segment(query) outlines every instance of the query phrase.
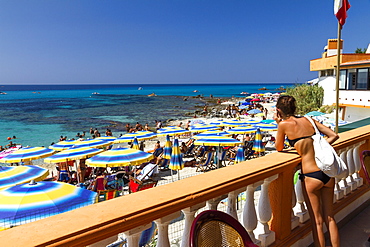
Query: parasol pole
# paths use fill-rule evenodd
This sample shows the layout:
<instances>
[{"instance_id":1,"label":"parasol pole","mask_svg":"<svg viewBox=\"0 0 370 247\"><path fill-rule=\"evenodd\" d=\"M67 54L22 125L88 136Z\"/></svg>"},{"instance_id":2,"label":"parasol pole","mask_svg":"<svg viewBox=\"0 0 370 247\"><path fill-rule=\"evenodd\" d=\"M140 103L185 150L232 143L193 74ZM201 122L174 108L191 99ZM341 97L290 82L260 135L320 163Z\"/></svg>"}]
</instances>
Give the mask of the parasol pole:
<instances>
[{"instance_id":1,"label":"parasol pole","mask_svg":"<svg viewBox=\"0 0 370 247\"><path fill-rule=\"evenodd\" d=\"M335 132L338 133L339 127L338 129L339 115L339 86L340 60L340 48L341 42L340 44L341 38L341 29L342 27L338 20L338 26L337 45L337 55L336 74L336 105L335 124Z\"/></svg>"}]
</instances>

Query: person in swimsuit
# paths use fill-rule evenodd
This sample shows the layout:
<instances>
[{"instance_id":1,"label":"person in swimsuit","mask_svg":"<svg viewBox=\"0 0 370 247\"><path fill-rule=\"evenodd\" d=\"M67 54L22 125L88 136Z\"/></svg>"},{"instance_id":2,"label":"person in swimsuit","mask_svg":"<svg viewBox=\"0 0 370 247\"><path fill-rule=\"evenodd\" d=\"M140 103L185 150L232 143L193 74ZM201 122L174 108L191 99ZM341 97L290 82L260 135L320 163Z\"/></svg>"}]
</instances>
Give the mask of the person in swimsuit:
<instances>
[{"instance_id":1,"label":"person in swimsuit","mask_svg":"<svg viewBox=\"0 0 370 247\"><path fill-rule=\"evenodd\" d=\"M278 100L276 106L276 111L274 115L274 120L278 123L278 128L275 145L277 151L282 151L284 147L284 141L286 136L291 146L295 148L302 159L302 174L299 175L301 180L306 203L310 214L311 222L313 227L312 231L315 246L325 246L325 240L323 228L323 224L325 223L329 232L332 247L340 246L338 229L334 218L333 205L335 179L331 178L321 171L316 164L314 154L313 139L310 137L316 133L311 123L304 117L298 117L294 115L296 108L296 102L294 97L290 96L281 96ZM319 131L327 137L327 141L331 144L339 138L337 134L329 128L316 121L314 121Z\"/></svg>"}]
</instances>

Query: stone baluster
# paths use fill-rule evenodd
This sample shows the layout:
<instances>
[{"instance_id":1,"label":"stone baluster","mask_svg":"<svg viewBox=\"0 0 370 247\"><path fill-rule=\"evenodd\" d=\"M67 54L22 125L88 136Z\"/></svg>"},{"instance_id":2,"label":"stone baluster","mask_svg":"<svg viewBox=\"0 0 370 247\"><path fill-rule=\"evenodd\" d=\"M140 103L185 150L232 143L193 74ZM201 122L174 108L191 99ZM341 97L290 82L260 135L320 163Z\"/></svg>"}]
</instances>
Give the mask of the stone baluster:
<instances>
[{"instance_id":1,"label":"stone baluster","mask_svg":"<svg viewBox=\"0 0 370 247\"><path fill-rule=\"evenodd\" d=\"M258 217L259 221L263 226L263 233L258 235L258 238L261 242L261 246L268 246L274 242L275 240L275 232L271 231L269 228L268 222L269 222L272 216L272 211L268 193L268 189L271 182L276 179L278 178L278 174L274 175L274 176L264 179L262 186L261 191L260 197L258 203Z\"/></svg>"},{"instance_id":2,"label":"stone baluster","mask_svg":"<svg viewBox=\"0 0 370 247\"><path fill-rule=\"evenodd\" d=\"M363 179L359 174L360 169L361 171L361 162L360 160L361 154L359 150L361 145L365 143L365 141L363 141L358 143L357 143L355 148L353 150L353 154L355 166L355 177L354 179L357 183L357 187L359 187L363 185Z\"/></svg>"},{"instance_id":3,"label":"stone baluster","mask_svg":"<svg viewBox=\"0 0 370 247\"><path fill-rule=\"evenodd\" d=\"M208 200L207 202L207 206L209 210L217 210L217 207L221 200L225 199L226 197L227 199L227 195L222 195L222 196Z\"/></svg>"},{"instance_id":4,"label":"stone baluster","mask_svg":"<svg viewBox=\"0 0 370 247\"><path fill-rule=\"evenodd\" d=\"M295 206L297 202L297 198L295 190L293 188L292 193L292 202L291 219L291 229L292 229L296 228L299 224L299 217L298 217L294 214L294 210L293 209ZM297 183L300 183L300 181L297 181Z\"/></svg>"},{"instance_id":5,"label":"stone baluster","mask_svg":"<svg viewBox=\"0 0 370 247\"><path fill-rule=\"evenodd\" d=\"M340 187L343 191L345 196L349 194L351 192L351 188L348 184L347 182L347 178L349 174L349 172L347 169L347 173L346 175L340 182L344 183L343 184L343 185L344 186ZM342 159L347 165L347 167L349 167L347 159L348 148L344 149L342 153L341 152L340 156Z\"/></svg>"},{"instance_id":6,"label":"stone baluster","mask_svg":"<svg viewBox=\"0 0 370 247\"><path fill-rule=\"evenodd\" d=\"M258 224L256 211L254 201L254 197L255 189L263 183L261 182L257 182L259 183L252 184L247 186L246 193L246 201L243 209L242 220L242 224L247 231L251 239L255 244L259 245L260 241L256 239L254 234L253 232L255 228L256 230L257 224Z\"/></svg>"},{"instance_id":7,"label":"stone baluster","mask_svg":"<svg viewBox=\"0 0 370 247\"><path fill-rule=\"evenodd\" d=\"M125 232L124 233L127 239L127 246L130 247L138 247L139 245L140 238L142 231L143 231L152 227L152 223L150 223L133 229L131 229Z\"/></svg>"},{"instance_id":8,"label":"stone baluster","mask_svg":"<svg viewBox=\"0 0 370 247\"><path fill-rule=\"evenodd\" d=\"M299 218L299 222L302 223L306 222L309 218L309 215L304 203L305 201L303 193L303 190L302 183L299 179L295 185L295 192L297 197L297 201L300 207L300 209L296 214ZM301 170L298 171L301 173Z\"/></svg>"},{"instance_id":9,"label":"stone baluster","mask_svg":"<svg viewBox=\"0 0 370 247\"><path fill-rule=\"evenodd\" d=\"M348 176L347 179L348 180L348 184L351 189L351 191L353 191L357 189L357 182L354 180L353 175L355 172L356 168L355 166L353 152L355 147L353 146L349 147L348 149L346 157L347 155Z\"/></svg>"},{"instance_id":10,"label":"stone baluster","mask_svg":"<svg viewBox=\"0 0 370 247\"><path fill-rule=\"evenodd\" d=\"M335 201L333 202L341 200L344 196L344 191L341 189L340 184L339 184L342 179L335 178L335 182L334 193L335 195L333 200ZM341 155L344 150L342 149L343 150L338 150L337 152L338 156L342 157L342 155Z\"/></svg>"},{"instance_id":11,"label":"stone baluster","mask_svg":"<svg viewBox=\"0 0 370 247\"><path fill-rule=\"evenodd\" d=\"M185 219L185 223L184 230L181 243L181 247L187 247L190 245L189 241L191 226L194 220L195 213L201 208L205 206L207 204L204 202L197 205L192 206L188 208L183 209L182 212L184 213Z\"/></svg>"},{"instance_id":12,"label":"stone baluster","mask_svg":"<svg viewBox=\"0 0 370 247\"><path fill-rule=\"evenodd\" d=\"M228 193L228 200L227 209L227 213L232 216L236 219L238 220L237 210L236 206L237 202L237 198L239 194L245 191L247 189L244 187L238 190L234 191Z\"/></svg>"},{"instance_id":13,"label":"stone baluster","mask_svg":"<svg viewBox=\"0 0 370 247\"><path fill-rule=\"evenodd\" d=\"M176 212L176 213L171 214L164 217L156 220L154 221L157 225L158 231L158 235L157 246L166 247L170 247L170 243L168 233L168 227L171 221L181 216L181 214L180 212Z\"/></svg>"}]
</instances>

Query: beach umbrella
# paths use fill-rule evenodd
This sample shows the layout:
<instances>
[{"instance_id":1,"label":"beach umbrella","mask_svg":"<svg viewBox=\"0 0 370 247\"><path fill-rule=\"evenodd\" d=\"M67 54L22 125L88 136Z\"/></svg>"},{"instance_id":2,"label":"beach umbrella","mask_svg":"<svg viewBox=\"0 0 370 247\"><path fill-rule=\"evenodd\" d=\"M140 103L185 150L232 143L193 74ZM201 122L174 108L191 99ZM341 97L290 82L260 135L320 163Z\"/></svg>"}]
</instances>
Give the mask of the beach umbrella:
<instances>
[{"instance_id":1,"label":"beach umbrella","mask_svg":"<svg viewBox=\"0 0 370 247\"><path fill-rule=\"evenodd\" d=\"M262 131L273 131L277 130L277 125L275 124L265 124L262 123L254 125L254 127L258 128Z\"/></svg>"},{"instance_id":2,"label":"beach umbrella","mask_svg":"<svg viewBox=\"0 0 370 247\"><path fill-rule=\"evenodd\" d=\"M225 121L222 119L217 119L219 120L215 120L209 123L211 125L217 125L215 126L223 125L221 124Z\"/></svg>"},{"instance_id":3,"label":"beach umbrella","mask_svg":"<svg viewBox=\"0 0 370 247\"><path fill-rule=\"evenodd\" d=\"M252 150L256 151L255 152L260 154L261 153L265 151L265 149L262 143L262 136L259 128L258 127L256 134L255 133L255 138L253 144Z\"/></svg>"},{"instance_id":4,"label":"beach umbrella","mask_svg":"<svg viewBox=\"0 0 370 247\"><path fill-rule=\"evenodd\" d=\"M240 134L255 133L257 130L257 128L249 126L242 126L238 127L232 128L226 131L227 132L231 134Z\"/></svg>"},{"instance_id":5,"label":"beach umbrella","mask_svg":"<svg viewBox=\"0 0 370 247\"><path fill-rule=\"evenodd\" d=\"M258 109L253 109L246 112L249 114L256 114L261 113L263 112Z\"/></svg>"},{"instance_id":6,"label":"beach umbrella","mask_svg":"<svg viewBox=\"0 0 370 247\"><path fill-rule=\"evenodd\" d=\"M312 111L307 113L306 112L305 116L312 116L310 117L317 116L321 116L326 114L318 111Z\"/></svg>"},{"instance_id":7,"label":"beach umbrella","mask_svg":"<svg viewBox=\"0 0 370 247\"><path fill-rule=\"evenodd\" d=\"M80 141L76 140L64 140L66 141L61 141L57 143L50 146L48 147L51 149L59 151L70 148L75 144Z\"/></svg>"},{"instance_id":8,"label":"beach umbrella","mask_svg":"<svg viewBox=\"0 0 370 247\"><path fill-rule=\"evenodd\" d=\"M220 151L221 150L219 150L221 146L235 146L241 144L242 144L242 142L233 138L228 137L226 136L218 135L216 136L210 136L205 138L199 139L194 142L195 145L208 146L213 146L217 147L217 157L220 155L218 155ZM217 160L218 166L219 167L220 165L220 161L219 159Z\"/></svg>"},{"instance_id":9,"label":"beach umbrella","mask_svg":"<svg viewBox=\"0 0 370 247\"><path fill-rule=\"evenodd\" d=\"M275 124L275 120L269 119L265 119L267 120L262 120L261 123L271 124Z\"/></svg>"},{"instance_id":10,"label":"beach umbrella","mask_svg":"<svg viewBox=\"0 0 370 247\"><path fill-rule=\"evenodd\" d=\"M256 102L261 100L259 98L255 98L250 101Z\"/></svg>"},{"instance_id":11,"label":"beach umbrella","mask_svg":"<svg viewBox=\"0 0 370 247\"><path fill-rule=\"evenodd\" d=\"M0 162L9 163L23 162L44 158L50 156L56 152L55 150L43 147L25 147L13 152L0 160L2 161Z\"/></svg>"},{"instance_id":12,"label":"beach umbrella","mask_svg":"<svg viewBox=\"0 0 370 247\"><path fill-rule=\"evenodd\" d=\"M138 165L144 162L150 161L153 157L153 155L140 150L138 150L127 148L118 148L105 151L97 155L86 160L86 165L94 167L116 167L125 166Z\"/></svg>"},{"instance_id":13,"label":"beach umbrella","mask_svg":"<svg viewBox=\"0 0 370 247\"><path fill-rule=\"evenodd\" d=\"M243 146L239 146L236 154L235 160L235 164L245 161L244 149Z\"/></svg>"},{"instance_id":14,"label":"beach umbrella","mask_svg":"<svg viewBox=\"0 0 370 247\"><path fill-rule=\"evenodd\" d=\"M204 123L202 124L206 123L202 120L200 119L192 119L190 122L190 126L197 124L201 124Z\"/></svg>"},{"instance_id":15,"label":"beach umbrella","mask_svg":"<svg viewBox=\"0 0 370 247\"><path fill-rule=\"evenodd\" d=\"M138 141L142 141L151 139L156 137L157 136L156 133L149 131L139 131L132 133L128 133L118 138L114 141L114 143L118 143L131 142L133 141L135 137L136 137Z\"/></svg>"},{"instance_id":16,"label":"beach umbrella","mask_svg":"<svg viewBox=\"0 0 370 247\"><path fill-rule=\"evenodd\" d=\"M86 139L88 140L83 140L76 143L75 143L73 147L83 147L98 148L102 148L110 145L114 142L112 141L97 139Z\"/></svg>"},{"instance_id":17,"label":"beach umbrella","mask_svg":"<svg viewBox=\"0 0 370 247\"><path fill-rule=\"evenodd\" d=\"M191 126L190 129L191 132L202 132L210 130L216 130L220 128L220 127L215 126L210 124L196 124L198 125Z\"/></svg>"},{"instance_id":18,"label":"beach umbrella","mask_svg":"<svg viewBox=\"0 0 370 247\"><path fill-rule=\"evenodd\" d=\"M189 131L179 127L174 127L176 128L159 129L157 132L157 136L164 136L168 135L172 136L185 134L189 134L191 132Z\"/></svg>"},{"instance_id":19,"label":"beach umbrella","mask_svg":"<svg viewBox=\"0 0 370 247\"><path fill-rule=\"evenodd\" d=\"M244 97L246 98L244 99L253 99L254 97L253 95L252 97L253 93L252 95Z\"/></svg>"},{"instance_id":20,"label":"beach umbrella","mask_svg":"<svg viewBox=\"0 0 370 247\"><path fill-rule=\"evenodd\" d=\"M236 102L227 101L226 102L222 102L221 105L234 105L235 103Z\"/></svg>"},{"instance_id":21,"label":"beach umbrella","mask_svg":"<svg viewBox=\"0 0 370 247\"><path fill-rule=\"evenodd\" d=\"M49 174L49 173L48 169L43 168L36 166L30 165L28 166L0 166L0 190L7 187L13 186L18 184L29 183L31 180L40 181L44 180Z\"/></svg>"},{"instance_id":22,"label":"beach umbrella","mask_svg":"<svg viewBox=\"0 0 370 247\"><path fill-rule=\"evenodd\" d=\"M84 189L65 183L49 181L44 181L36 182L32 181L31 183L17 185L0 190L0 225L2 222L4 228L10 228L14 226L20 225L65 212L95 203L98 197L96 192Z\"/></svg>"},{"instance_id":23,"label":"beach umbrella","mask_svg":"<svg viewBox=\"0 0 370 247\"><path fill-rule=\"evenodd\" d=\"M67 162L73 160L86 159L98 154L104 151L104 150L96 148L84 147L72 147L74 148L67 149L53 155L45 159L44 160L45 163L54 163Z\"/></svg>"},{"instance_id":24,"label":"beach umbrella","mask_svg":"<svg viewBox=\"0 0 370 247\"><path fill-rule=\"evenodd\" d=\"M0 152L0 163L2 163L1 159L5 157L11 153L20 149L20 147L10 147L10 148L3 150L5 151Z\"/></svg>"},{"instance_id":25,"label":"beach umbrella","mask_svg":"<svg viewBox=\"0 0 370 247\"><path fill-rule=\"evenodd\" d=\"M198 139L205 138L209 136L216 136L220 135L225 136L229 136L233 134L227 133L229 132L218 130L208 130L210 131L203 132L193 136L194 139Z\"/></svg>"},{"instance_id":26,"label":"beach umbrella","mask_svg":"<svg viewBox=\"0 0 370 247\"><path fill-rule=\"evenodd\" d=\"M136 137L135 137L132 144L132 149L140 150L138 141Z\"/></svg>"},{"instance_id":27,"label":"beach umbrella","mask_svg":"<svg viewBox=\"0 0 370 247\"><path fill-rule=\"evenodd\" d=\"M196 145L207 146L235 146L241 144L241 141L238 140L230 137L219 135L215 136L210 136L196 140L195 140L194 144Z\"/></svg>"},{"instance_id":28,"label":"beach umbrella","mask_svg":"<svg viewBox=\"0 0 370 247\"><path fill-rule=\"evenodd\" d=\"M247 119L249 120L244 120L245 124L252 125L257 124L262 122L262 121L254 119Z\"/></svg>"},{"instance_id":29,"label":"beach umbrella","mask_svg":"<svg viewBox=\"0 0 370 247\"><path fill-rule=\"evenodd\" d=\"M238 126L244 125L247 124L243 121L237 120L227 120L223 122L222 125L225 126L233 127Z\"/></svg>"},{"instance_id":30,"label":"beach umbrella","mask_svg":"<svg viewBox=\"0 0 370 247\"><path fill-rule=\"evenodd\" d=\"M102 137L97 137L94 139L105 140L110 142L114 142L117 138L118 137L108 136L100 136Z\"/></svg>"},{"instance_id":31,"label":"beach umbrella","mask_svg":"<svg viewBox=\"0 0 370 247\"><path fill-rule=\"evenodd\" d=\"M177 170L178 172L178 180L180 180L180 175L179 170L181 170L184 168L184 164L182 159L182 155L180 149L177 137L175 140L174 138L174 144L172 150L172 154L171 154L169 167L171 170L171 176L172 174L172 170Z\"/></svg>"},{"instance_id":32,"label":"beach umbrella","mask_svg":"<svg viewBox=\"0 0 370 247\"><path fill-rule=\"evenodd\" d=\"M165 159L169 159L171 158L172 148L172 142L170 141L170 137L168 134L166 137L166 141L164 147L163 154L163 158Z\"/></svg>"}]
</instances>

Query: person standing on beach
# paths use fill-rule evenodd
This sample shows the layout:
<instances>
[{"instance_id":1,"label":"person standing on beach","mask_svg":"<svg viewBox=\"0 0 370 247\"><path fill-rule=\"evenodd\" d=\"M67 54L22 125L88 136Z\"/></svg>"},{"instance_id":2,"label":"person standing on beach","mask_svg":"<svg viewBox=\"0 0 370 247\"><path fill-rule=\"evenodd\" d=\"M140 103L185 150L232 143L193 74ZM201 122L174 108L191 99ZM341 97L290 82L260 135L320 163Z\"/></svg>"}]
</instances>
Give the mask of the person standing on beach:
<instances>
[{"instance_id":1,"label":"person standing on beach","mask_svg":"<svg viewBox=\"0 0 370 247\"><path fill-rule=\"evenodd\" d=\"M147 122L144 127L145 132L146 131L150 131L150 128Z\"/></svg>"},{"instance_id":2,"label":"person standing on beach","mask_svg":"<svg viewBox=\"0 0 370 247\"><path fill-rule=\"evenodd\" d=\"M274 120L278 123L278 128L275 145L277 151L283 151L285 139L287 137L290 145L295 148L302 159L301 165L302 167L302 173L298 176L302 184L304 197L309 211L311 221L313 238L315 246L325 247L324 224L326 224L329 234L332 246L337 247L340 245L340 241L339 234L336 222L334 218L333 203L335 179L328 176L322 171L318 167L316 163L315 158L312 135L316 133L309 120L304 117L295 117L296 103L295 97L289 96L281 96L278 100L276 106L276 111L274 115ZM337 134L329 128L314 120L319 131L327 137L327 141L331 144L339 138Z\"/></svg>"}]
</instances>

